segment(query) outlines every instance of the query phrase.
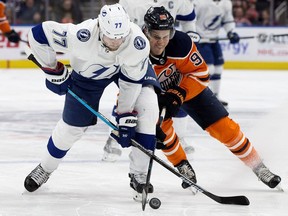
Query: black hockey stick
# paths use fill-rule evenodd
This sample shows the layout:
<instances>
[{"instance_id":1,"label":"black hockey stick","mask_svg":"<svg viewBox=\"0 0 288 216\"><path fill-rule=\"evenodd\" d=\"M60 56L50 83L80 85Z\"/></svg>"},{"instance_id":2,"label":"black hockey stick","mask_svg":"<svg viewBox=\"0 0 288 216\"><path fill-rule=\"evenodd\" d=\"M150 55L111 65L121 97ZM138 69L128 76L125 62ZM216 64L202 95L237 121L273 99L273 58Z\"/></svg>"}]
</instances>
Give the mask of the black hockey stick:
<instances>
[{"instance_id":1,"label":"black hockey stick","mask_svg":"<svg viewBox=\"0 0 288 216\"><path fill-rule=\"evenodd\" d=\"M184 181L189 184L197 190L217 202L223 204L247 205L251 204L246 196L230 196L226 197L218 196L204 189L198 185L182 174L177 171L172 167L155 155L148 150L144 148L141 144L132 139L131 141L133 146L137 148L144 153L150 157L165 168ZM99 118L110 127L114 130L118 131L117 130L117 126L110 121L109 119L99 112L95 110L82 99L69 89L68 88L68 93L72 95L72 96L92 113ZM28 58L28 59L32 61L41 68L42 67L32 54L30 54Z\"/></svg>"},{"instance_id":2,"label":"black hockey stick","mask_svg":"<svg viewBox=\"0 0 288 216\"><path fill-rule=\"evenodd\" d=\"M165 168L189 184L193 187L198 191L204 194L215 201L222 204L226 204L245 205L249 205L250 203L247 197L245 196L232 196L226 197L218 196L210 192L209 192L198 185L182 174L177 171L172 167L155 155L148 150L144 148L141 144L132 139L132 145L150 157ZM94 114L102 120L109 126L113 129L117 131L117 127L107 118L102 114L101 113L96 111L84 101L69 89L68 92L70 94Z\"/></svg>"},{"instance_id":3,"label":"black hockey stick","mask_svg":"<svg viewBox=\"0 0 288 216\"><path fill-rule=\"evenodd\" d=\"M25 43L28 44L28 41L20 38L20 41Z\"/></svg>"},{"instance_id":4,"label":"black hockey stick","mask_svg":"<svg viewBox=\"0 0 288 216\"><path fill-rule=\"evenodd\" d=\"M242 36L241 35L240 40L245 39L252 39L256 38L267 37L267 35L265 34L260 34L257 36ZM219 41L226 40L230 40L230 39L226 37L224 38L210 38L209 41ZM288 36L288 34L273 34L271 35L274 39L274 37L279 37Z\"/></svg>"},{"instance_id":5,"label":"black hockey stick","mask_svg":"<svg viewBox=\"0 0 288 216\"><path fill-rule=\"evenodd\" d=\"M27 44L28 42L29 41L19 38L19 41L22 42L23 42ZM1 37L2 35L5 36L5 34L1 33L0 34ZM13 43L14 43L14 42L13 41Z\"/></svg>"},{"instance_id":6,"label":"black hockey stick","mask_svg":"<svg viewBox=\"0 0 288 216\"><path fill-rule=\"evenodd\" d=\"M148 192L150 181L151 174L152 172L153 159L154 158L150 157L149 165L148 166L148 170L147 174L145 187L143 188L142 195L142 210L145 211L145 208L148 201ZM161 112L159 118L158 123L161 128L166 112L166 108L164 107ZM152 153L154 155L155 148Z\"/></svg>"}]
</instances>

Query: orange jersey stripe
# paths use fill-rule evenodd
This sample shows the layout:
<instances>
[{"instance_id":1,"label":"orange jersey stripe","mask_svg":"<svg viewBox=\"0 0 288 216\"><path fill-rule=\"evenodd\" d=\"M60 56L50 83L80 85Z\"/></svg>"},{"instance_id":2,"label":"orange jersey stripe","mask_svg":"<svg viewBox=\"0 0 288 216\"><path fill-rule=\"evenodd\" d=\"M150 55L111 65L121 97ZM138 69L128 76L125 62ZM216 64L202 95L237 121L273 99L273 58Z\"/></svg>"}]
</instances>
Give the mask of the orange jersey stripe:
<instances>
[{"instance_id":1,"label":"orange jersey stripe","mask_svg":"<svg viewBox=\"0 0 288 216\"><path fill-rule=\"evenodd\" d=\"M182 147L178 137L176 134L174 129L172 125L173 125L173 123L172 119L168 119L164 121L161 128L165 132L166 136L165 140L164 141L165 148L163 149L162 150L164 154L171 163L175 166L179 164L182 160L187 160L186 154L185 153Z\"/></svg>"}]
</instances>

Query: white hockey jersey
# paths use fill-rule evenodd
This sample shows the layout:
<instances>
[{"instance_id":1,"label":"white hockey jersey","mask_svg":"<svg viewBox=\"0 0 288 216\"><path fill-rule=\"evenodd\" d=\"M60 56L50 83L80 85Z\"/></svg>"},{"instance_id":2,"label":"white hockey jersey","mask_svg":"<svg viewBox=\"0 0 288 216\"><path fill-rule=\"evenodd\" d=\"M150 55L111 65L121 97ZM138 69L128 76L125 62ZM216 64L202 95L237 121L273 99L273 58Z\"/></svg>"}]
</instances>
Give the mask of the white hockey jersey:
<instances>
[{"instance_id":1,"label":"white hockey jersey","mask_svg":"<svg viewBox=\"0 0 288 216\"><path fill-rule=\"evenodd\" d=\"M57 63L56 52L60 52L69 54L70 63L74 71L84 77L96 80L108 79L120 71L127 78L124 80L119 80L120 93L119 96L119 108L124 110L118 110L120 113L132 111L143 84L138 82L145 76L148 66L150 46L149 42L139 27L135 24L131 22L131 28L130 33L126 38L123 44L115 51L109 51L100 40L99 31L98 19L90 19L76 25L72 24L62 24L51 21L47 21L35 27L29 32L28 37L29 42L32 53L38 61L44 67L55 68ZM126 81L131 79L131 83Z\"/></svg>"},{"instance_id":2,"label":"white hockey jersey","mask_svg":"<svg viewBox=\"0 0 288 216\"><path fill-rule=\"evenodd\" d=\"M118 72L120 65L122 73L129 78L136 81L141 79L146 74L147 64L142 63L147 62L150 50L149 46L149 42L139 27L132 23L131 24L131 31L124 42L117 51L112 52L107 49L100 40L98 23L98 19L89 19L77 25L71 24L62 24L51 21L42 22L43 33L46 35L37 34L32 31L29 32L29 43L33 54L43 67L55 68L57 60L56 57L56 52L68 53L70 56L70 63L73 69L82 76L96 80L105 78L109 78ZM38 43L40 37L46 37L48 44Z\"/></svg>"},{"instance_id":3,"label":"white hockey jersey","mask_svg":"<svg viewBox=\"0 0 288 216\"><path fill-rule=\"evenodd\" d=\"M178 20L181 25L181 30L184 32L188 32L193 31L194 33L196 29L195 22L196 22L194 9L193 0L119 0L119 2L124 8L130 16L130 20L136 24L141 27L144 25L144 16L149 8L152 6L154 7L159 6L164 6L176 20Z\"/></svg>"},{"instance_id":4,"label":"white hockey jersey","mask_svg":"<svg viewBox=\"0 0 288 216\"><path fill-rule=\"evenodd\" d=\"M204 39L213 38L217 38L221 27L223 27L227 33L234 30L235 24L232 12L232 4L231 0L221 0L217 1L209 0L194 0L195 7L195 11L197 16L196 27L196 32L201 36L201 40L208 42Z\"/></svg>"}]
</instances>

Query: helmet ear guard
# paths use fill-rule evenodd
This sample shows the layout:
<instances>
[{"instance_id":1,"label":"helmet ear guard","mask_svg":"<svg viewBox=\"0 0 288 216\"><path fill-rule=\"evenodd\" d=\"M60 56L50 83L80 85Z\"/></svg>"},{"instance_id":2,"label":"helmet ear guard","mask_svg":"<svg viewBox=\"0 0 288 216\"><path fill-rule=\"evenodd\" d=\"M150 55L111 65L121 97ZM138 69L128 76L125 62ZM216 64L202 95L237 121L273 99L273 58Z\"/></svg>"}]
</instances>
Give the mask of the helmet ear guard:
<instances>
[{"instance_id":1,"label":"helmet ear guard","mask_svg":"<svg viewBox=\"0 0 288 216\"><path fill-rule=\"evenodd\" d=\"M130 19L127 13L121 5L117 3L117 4L110 5L106 5L102 7L98 16L100 31L106 36L111 39L118 39L126 37L129 34L130 30Z\"/></svg>"},{"instance_id":2,"label":"helmet ear guard","mask_svg":"<svg viewBox=\"0 0 288 216\"><path fill-rule=\"evenodd\" d=\"M147 11L144 17L144 21L145 23L142 29L148 33L152 31L153 30L170 30L170 39L172 39L175 33L174 20L174 19L170 13L165 9L166 8L162 6L160 7L150 7Z\"/></svg>"}]
</instances>

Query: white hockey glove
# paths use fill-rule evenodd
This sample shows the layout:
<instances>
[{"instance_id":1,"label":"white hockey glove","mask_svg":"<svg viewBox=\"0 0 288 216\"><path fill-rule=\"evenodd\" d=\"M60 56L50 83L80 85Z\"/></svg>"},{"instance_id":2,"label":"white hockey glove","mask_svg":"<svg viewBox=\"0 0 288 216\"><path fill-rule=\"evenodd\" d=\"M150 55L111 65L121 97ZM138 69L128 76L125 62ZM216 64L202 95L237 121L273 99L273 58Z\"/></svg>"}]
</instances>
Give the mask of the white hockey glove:
<instances>
[{"instance_id":1,"label":"white hockey glove","mask_svg":"<svg viewBox=\"0 0 288 216\"><path fill-rule=\"evenodd\" d=\"M196 32L190 31L188 32L187 33L194 43L198 43L201 39L200 35Z\"/></svg>"}]
</instances>

